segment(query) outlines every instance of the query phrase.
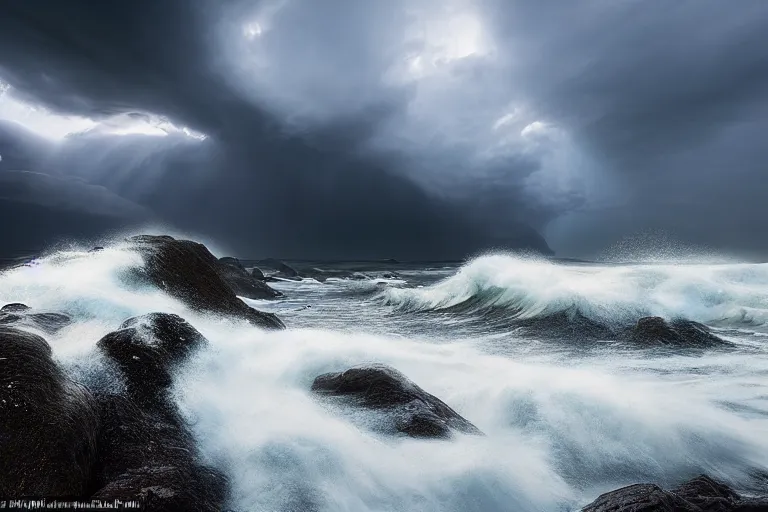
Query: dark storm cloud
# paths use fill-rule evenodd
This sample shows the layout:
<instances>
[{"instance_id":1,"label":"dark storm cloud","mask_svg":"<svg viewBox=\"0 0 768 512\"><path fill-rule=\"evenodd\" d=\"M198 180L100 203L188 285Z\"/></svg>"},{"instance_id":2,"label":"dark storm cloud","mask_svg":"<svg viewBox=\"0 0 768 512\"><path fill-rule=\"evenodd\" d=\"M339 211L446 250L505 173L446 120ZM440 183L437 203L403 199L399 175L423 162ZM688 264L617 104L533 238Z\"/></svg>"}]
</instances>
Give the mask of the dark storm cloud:
<instances>
[{"instance_id":1,"label":"dark storm cloud","mask_svg":"<svg viewBox=\"0 0 768 512\"><path fill-rule=\"evenodd\" d=\"M100 119L122 112L150 112L209 135L203 142L174 133L167 137L80 135L30 157L27 151L5 149L0 131L1 171L11 158L35 170L84 177L150 209L181 227L221 237L240 253L315 256L453 257L486 245L533 236L519 221L544 229L551 244L563 254L588 255L636 231L661 228L688 243L768 254L767 217L762 198L768 190L765 143L768 107L768 6L759 0L732 3L709 1L540 2L489 0L311 1L307 0L114 2L5 0L0 25L0 79L13 85L15 94L60 113Z\"/></svg>"},{"instance_id":2,"label":"dark storm cloud","mask_svg":"<svg viewBox=\"0 0 768 512\"><path fill-rule=\"evenodd\" d=\"M512 218L499 220L493 235L463 216L459 205L434 197L394 170L398 158L360 150L370 126L389 114L388 98L377 99L360 111L343 112L299 133L259 105L259 101L218 72L219 47L208 44L221 20L232 14L216 2L98 2L39 1L6 1L0 25L0 73L20 98L64 114L100 119L123 112L150 111L209 135L205 142L142 140L137 136L111 138L87 134L64 140L35 170L81 176L106 185L128 199L143 203L180 226L220 237L241 253L264 255L358 257L457 257L489 244L522 238L525 245L543 245L538 235ZM353 45L358 33L347 31L345 44ZM324 64L307 60L303 65L320 69ZM347 94L360 90L354 79Z\"/></svg>"},{"instance_id":3,"label":"dark storm cloud","mask_svg":"<svg viewBox=\"0 0 768 512\"><path fill-rule=\"evenodd\" d=\"M715 1L649 2L559 2L517 3L512 9L506 1L487 3L496 35L508 48L519 48L510 70L521 78L527 97L543 115L552 117L578 138L578 145L595 157L621 185L620 192L604 200L606 208L571 212L553 224L548 232L556 248L588 253L634 231L661 229L685 242L743 253L768 253L768 243L763 235L768 229L768 215L762 199L768 191L765 143L761 143L768 125L768 3L750 0L733 4Z\"/></svg>"}]
</instances>

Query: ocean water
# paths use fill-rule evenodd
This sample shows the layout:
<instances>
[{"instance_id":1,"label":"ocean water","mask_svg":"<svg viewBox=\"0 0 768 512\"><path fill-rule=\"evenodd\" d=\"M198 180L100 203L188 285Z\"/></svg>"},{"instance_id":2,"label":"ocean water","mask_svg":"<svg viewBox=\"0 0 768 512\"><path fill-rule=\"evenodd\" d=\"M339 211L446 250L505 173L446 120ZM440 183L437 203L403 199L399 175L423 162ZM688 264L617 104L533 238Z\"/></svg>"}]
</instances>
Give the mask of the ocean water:
<instances>
[{"instance_id":1,"label":"ocean water","mask_svg":"<svg viewBox=\"0 0 768 512\"><path fill-rule=\"evenodd\" d=\"M100 377L104 362L94 348L96 341L131 316L157 311L180 313L212 342L175 375L174 394L206 458L228 474L233 484L232 511L427 511L575 511L607 490L639 481L673 485L702 472L723 480L744 492L765 492L768 467L768 265L668 263L614 265L559 262L501 254L480 257L465 264L368 265L363 280L339 279L274 282L286 297L276 301L247 301L254 307L278 313L289 328L281 332L264 331L233 320L196 314L160 291L129 282L125 269L142 263L137 255L118 245L99 252L63 251L0 274L0 303L23 302L37 309L69 313L77 322L48 339L59 362L77 379L93 387L112 385ZM485 437L459 435L448 442L381 436L313 397L308 390L318 374L372 362L392 365L480 428ZM628 326L644 315L683 318L705 323L734 345L718 349L637 348L609 339L589 340L520 328L518 322L558 315L579 316L612 327ZM394 269L397 277L382 277Z\"/></svg>"}]
</instances>

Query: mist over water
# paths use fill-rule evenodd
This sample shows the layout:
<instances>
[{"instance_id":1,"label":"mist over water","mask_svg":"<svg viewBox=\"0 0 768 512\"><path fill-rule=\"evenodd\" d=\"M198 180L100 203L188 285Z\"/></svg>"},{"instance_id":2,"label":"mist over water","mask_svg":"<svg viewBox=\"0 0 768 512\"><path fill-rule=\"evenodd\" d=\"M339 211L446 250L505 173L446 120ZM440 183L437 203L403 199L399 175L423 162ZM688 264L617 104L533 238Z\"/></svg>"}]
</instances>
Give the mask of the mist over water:
<instances>
[{"instance_id":1,"label":"mist over water","mask_svg":"<svg viewBox=\"0 0 768 512\"><path fill-rule=\"evenodd\" d=\"M163 293L131 281L126 269L141 264L138 256L117 245L95 253L64 251L0 274L0 303L23 302L36 309L70 313L76 321L55 335L47 335L56 357L76 377L92 387L113 385L92 377L105 364L94 349L96 341L131 316L157 311L180 313L212 342L175 376L175 395L207 458L225 471L233 483L232 509L246 511L553 511L577 509L605 491L630 483L651 481L670 486L703 472L745 491L758 491L764 483L759 474L768 470L768 351L765 344L768 266L752 264L569 264L505 255L486 256L456 268L407 268L396 279L382 278L372 267L369 281L334 280L275 283L286 298L256 306L277 312L289 327L284 332L263 331L240 322L196 314ZM370 362L387 363L451 406L487 434L483 437L459 436L450 441L428 441L377 435L369 427L377 417L359 412L354 417L312 397L308 389L316 375ZM733 349L662 353L652 350L626 351L609 343L582 349L577 340L545 341L522 337L513 329L482 323L485 314L530 318L575 311L591 319L625 326L648 314L706 322L734 344Z\"/></svg>"}]
</instances>

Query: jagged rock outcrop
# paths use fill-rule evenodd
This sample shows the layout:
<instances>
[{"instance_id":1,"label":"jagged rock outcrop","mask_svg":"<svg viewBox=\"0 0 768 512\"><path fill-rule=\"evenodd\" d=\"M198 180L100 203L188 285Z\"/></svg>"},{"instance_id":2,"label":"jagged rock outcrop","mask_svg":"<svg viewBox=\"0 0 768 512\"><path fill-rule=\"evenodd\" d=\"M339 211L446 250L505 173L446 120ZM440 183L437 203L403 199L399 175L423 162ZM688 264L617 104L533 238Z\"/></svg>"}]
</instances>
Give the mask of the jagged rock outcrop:
<instances>
[{"instance_id":1,"label":"jagged rock outcrop","mask_svg":"<svg viewBox=\"0 0 768 512\"><path fill-rule=\"evenodd\" d=\"M583 508L583 512L764 512L768 511L768 499L744 498L724 484L702 474L672 490L665 490L655 484L635 484L606 493L598 497L595 501Z\"/></svg>"},{"instance_id":2,"label":"jagged rock outcrop","mask_svg":"<svg viewBox=\"0 0 768 512\"><path fill-rule=\"evenodd\" d=\"M249 273L243 265L235 258L229 257L219 258L218 273L229 286L237 296L245 297L251 299L270 299L282 296L281 293L267 285L262 274L260 278L256 277L253 272Z\"/></svg>"},{"instance_id":3,"label":"jagged rock outcrop","mask_svg":"<svg viewBox=\"0 0 768 512\"><path fill-rule=\"evenodd\" d=\"M145 265L137 272L146 280L195 309L201 312L232 316L246 320L255 325L267 328L283 328L284 324L276 315L255 310L238 298L219 273L219 262L203 244L186 240L177 240L169 236L158 236L143 235L128 238L133 247L143 255Z\"/></svg>"},{"instance_id":4,"label":"jagged rock outcrop","mask_svg":"<svg viewBox=\"0 0 768 512\"><path fill-rule=\"evenodd\" d=\"M87 492L97 454L98 415L93 396L83 387L69 380L52 359L50 346L42 337L14 328L0 327L0 497L10 498L26 496L83 496Z\"/></svg>"},{"instance_id":5,"label":"jagged rock outcrop","mask_svg":"<svg viewBox=\"0 0 768 512\"><path fill-rule=\"evenodd\" d=\"M389 366L376 364L351 368L343 372L322 374L314 380L311 389L316 394L328 397L342 397L351 405L384 412L387 424L383 427L385 431L396 431L412 437L425 438L450 438L454 432L478 435L482 434L479 429L440 400L422 389L397 370Z\"/></svg>"}]
</instances>

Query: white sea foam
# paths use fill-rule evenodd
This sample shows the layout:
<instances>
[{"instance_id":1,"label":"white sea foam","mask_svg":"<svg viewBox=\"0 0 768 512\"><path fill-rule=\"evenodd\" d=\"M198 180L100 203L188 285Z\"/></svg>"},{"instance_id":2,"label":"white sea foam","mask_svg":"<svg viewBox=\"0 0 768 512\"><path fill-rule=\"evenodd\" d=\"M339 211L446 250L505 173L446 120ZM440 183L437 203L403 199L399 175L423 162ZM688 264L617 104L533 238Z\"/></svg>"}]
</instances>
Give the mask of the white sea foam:
<instances>
[{"instance_id":1,"label":"white sea foam","mask_svg":"<svg viewBox=\"0 0 768 512\"><path fill-rule=\"evenodd\" d=\"M64 253L45 259L38 265L0 274L0 303L21 301L38 308L70 313L77 323L49 339L57 358L66 364L97 364L92 347L99 338L129 316L158 310L181 313L212 342L176 378L175 392L184 415L188 418L205 457L225 470L233 483L233 509L253 511L454 511L563 510L582 505L609 488L641 481L673 483L702 472L743 485L750 470L768 468L768 357L765 352L708 353L659 359L613 353L568 360L553 356L495 355L479 352L471 342L427 343L417 337L390 337L315 328L268 332L236 322L196 315L160 292L125 282L124 268L140 263L136 256L116 248L96 253ZM576 304L586 312L674 312L701 319L719 309L761 305L758 291L768 280L762 266L727 266L562 267L548 263L497 256L477 260L443 283L418 290L386 290L437 308L459 303L481 290L502 288L496 303L525 295L528 314ZM309 389L315 375L367 362L390 363L486 432L484 437L461 436L449 442L379 437L311 396ZM351 297L350 308L364 324L368 306ZM334 286L302 285L320 291ZM717 291L716 300L700 297Z\"/></svg>"},{"instance_id":2,"label":"white sea foam","mask_svg":"<svg viewBox=\"0 0 768 512\"><path fill-rule=\"evenodd\" d=\"M442 310L463 306L475 311L493 308L508 310L510 315L522 318L541 317L564 312L578 313L605 324L628 323L649 315L671 318L681 317L706 323L765 324L768 319L768 264L681 264L603 265L597 264L564 265L542 259L503 255L491 255L478 258L463 266L456 274L432 286L421 288L386 288L382 293L385 301L404 310Z\"/></svg>"}]
</instances>

